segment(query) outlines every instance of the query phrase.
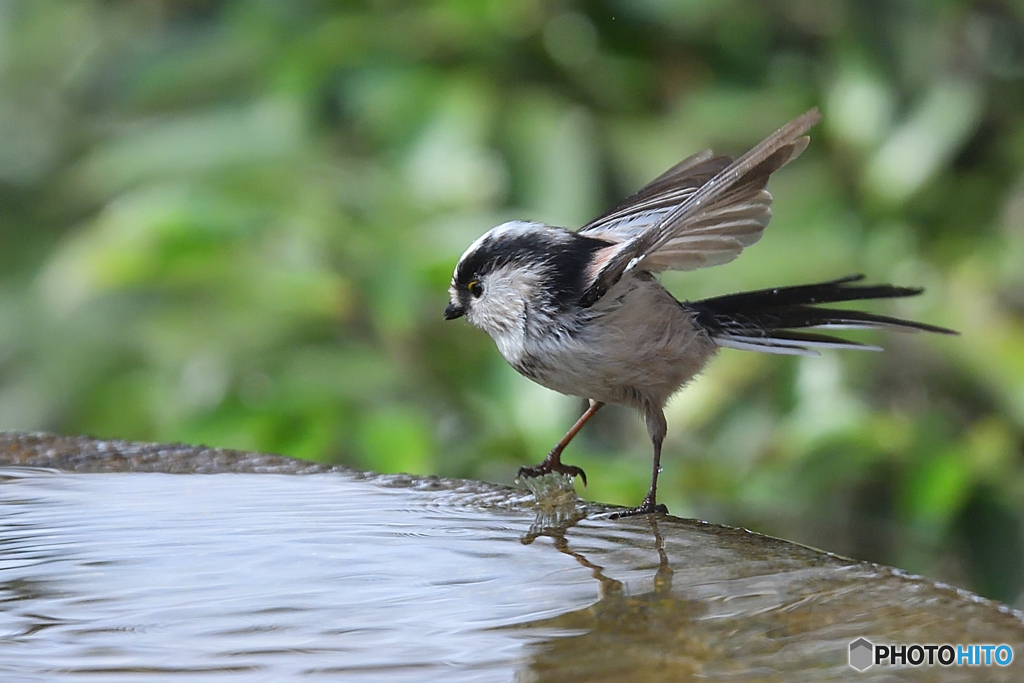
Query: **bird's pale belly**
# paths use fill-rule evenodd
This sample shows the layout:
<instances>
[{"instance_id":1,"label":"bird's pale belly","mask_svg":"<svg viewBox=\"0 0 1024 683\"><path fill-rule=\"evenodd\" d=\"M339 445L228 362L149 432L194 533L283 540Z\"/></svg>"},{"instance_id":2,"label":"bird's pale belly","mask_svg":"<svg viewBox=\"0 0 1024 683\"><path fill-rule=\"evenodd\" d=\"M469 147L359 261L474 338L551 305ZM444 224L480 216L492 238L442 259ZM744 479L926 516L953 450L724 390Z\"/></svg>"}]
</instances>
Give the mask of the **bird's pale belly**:
<instances>
[{"instance_id":1,"label":"bird's pale belly","mask_svg":"<svg viewBox=\"0 0 1024 683\"><path fill-rule=\"evenodd\" d=\"M540 336L537 344L525 351L513 364L519 372L542 385L560 393L639 408L649 405L662 406L672 394L700 372L717 348L704 332L694 327L690 315L672 298L670 306L655 307L654 315L641 320L626 305L596 317L578 334L553 338ZM653 313L649 305L645 312Z\"/></svg>"}]
</instances>

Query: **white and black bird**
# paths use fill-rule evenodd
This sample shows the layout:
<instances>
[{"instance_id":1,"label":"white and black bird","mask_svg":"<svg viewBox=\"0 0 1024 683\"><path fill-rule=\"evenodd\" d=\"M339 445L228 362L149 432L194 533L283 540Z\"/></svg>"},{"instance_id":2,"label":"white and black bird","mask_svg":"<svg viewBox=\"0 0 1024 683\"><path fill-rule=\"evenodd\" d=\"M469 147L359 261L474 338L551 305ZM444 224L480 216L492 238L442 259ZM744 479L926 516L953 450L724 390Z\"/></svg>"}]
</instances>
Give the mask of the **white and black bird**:
<instances>
[{"instance_id":1,"label":"white and black bird","mask_svg":"<svg viewBox=\"0 0 1024 683\"><path fill-rule=\"evenodd\" d=\"M895 328L954 334L954 330L860 311L820 308L819 304L917 295L921 288L857 284L863 276L853 276L820 283L747 292L696 301L678 301L655 278L657 271L693 269L727 263L760 239L771 217L771 196L765 188L771 174L798 156L810 142L805 133L821 119L816 108L791 121L737 160L706 150L681 161L618 206L574 232L534 222L512 221L495 227L474 242L460 258L454 272L445 319L462 317L489 334L506 360L522 375L552 390L589 399L589 408L539 465L519 470L522 477L555 472L586 477L581 469L561 462L561 452L589 418L608 402L635 408L644 417L653 447L653 467L650 488L642 504L621 514L641 514L666 510L655 501L661 450L667 427L663 409L669 398L701 371L721 347L781 354L816 355L821 348L880 349L805 329L822 328Z\"/></svg>"}]
</instances>

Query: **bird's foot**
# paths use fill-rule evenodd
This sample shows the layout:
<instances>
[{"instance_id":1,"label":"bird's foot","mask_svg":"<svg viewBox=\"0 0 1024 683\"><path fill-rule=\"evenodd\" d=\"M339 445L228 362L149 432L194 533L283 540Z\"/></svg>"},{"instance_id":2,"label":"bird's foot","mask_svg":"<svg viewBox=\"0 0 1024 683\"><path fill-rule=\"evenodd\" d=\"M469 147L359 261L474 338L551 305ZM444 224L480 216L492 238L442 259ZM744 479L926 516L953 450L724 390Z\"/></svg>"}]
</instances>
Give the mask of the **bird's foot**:
<instances>
[{"instance_id":1,"label":"bird's foot","mask_svg":"<svg viewBox=\"0 0 1024 683\"><path fill-rule=\"evenodd\" d=\"M587 481L586 474L582 468L553 461L545 460L537 465L530 467L521 467L518 471L517 478L531 478L541 476L555 472L561 474L571 477L579 476L586 487Z\"/></svg>"},{"instance_id":2,"label":"bird's foot","mask_svg":"<svg viewBox=\"0 0 1024 683\"><path fill-rule=\"evenodd\" d=\"M617 519L625 517L658 513L668 514L667 506L663 504L657 504L653 498L647 496L641 504L641 505L614 513L609 516L610 519Z\"/></svg>"}]
</instances>

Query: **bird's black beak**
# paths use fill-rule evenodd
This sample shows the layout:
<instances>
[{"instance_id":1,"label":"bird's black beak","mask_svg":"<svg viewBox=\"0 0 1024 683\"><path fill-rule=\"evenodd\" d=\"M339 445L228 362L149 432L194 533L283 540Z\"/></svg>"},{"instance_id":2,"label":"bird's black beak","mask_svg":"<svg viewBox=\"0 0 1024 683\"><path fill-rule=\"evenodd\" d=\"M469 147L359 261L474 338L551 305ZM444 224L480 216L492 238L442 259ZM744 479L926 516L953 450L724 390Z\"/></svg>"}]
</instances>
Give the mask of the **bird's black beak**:
<instances>
[{"instance_id":1,"label":"bird's black beak","mask_svg":"<svg viewBox=\"0 0 1024 683\"><path fill-rule=\"evenodd\" d=\"M447 305L444 311L444 320L452 320L461 317L466 313L465 308L458 304L452 302Z\"/></svg>"}]
</instances>

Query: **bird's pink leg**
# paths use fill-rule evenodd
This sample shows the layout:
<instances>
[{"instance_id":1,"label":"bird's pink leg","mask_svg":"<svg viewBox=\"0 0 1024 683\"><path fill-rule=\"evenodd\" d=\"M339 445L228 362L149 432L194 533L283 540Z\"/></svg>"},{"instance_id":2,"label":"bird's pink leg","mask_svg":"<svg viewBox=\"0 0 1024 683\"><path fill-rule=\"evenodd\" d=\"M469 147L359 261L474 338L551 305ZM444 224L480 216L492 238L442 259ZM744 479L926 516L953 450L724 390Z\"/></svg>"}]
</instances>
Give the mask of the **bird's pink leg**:
<instances>
[{"instance_id":1,"label":"bird's pink leg","mask_svg":"<svg viewBox=\"0 0 1024 683\"><path fill-rule=\"evenodd\" d=\"M522 467L518 472L517 477L535 477L554 472L565 474L571 476L580 476L585 486L587 482L585 472L580 468L575 466L563 464L560 458L562 452L584 425L606 403L590 400L590 406L563 437L558 442L541 463L532 467Z\"/></svg>"}]
</instances>

